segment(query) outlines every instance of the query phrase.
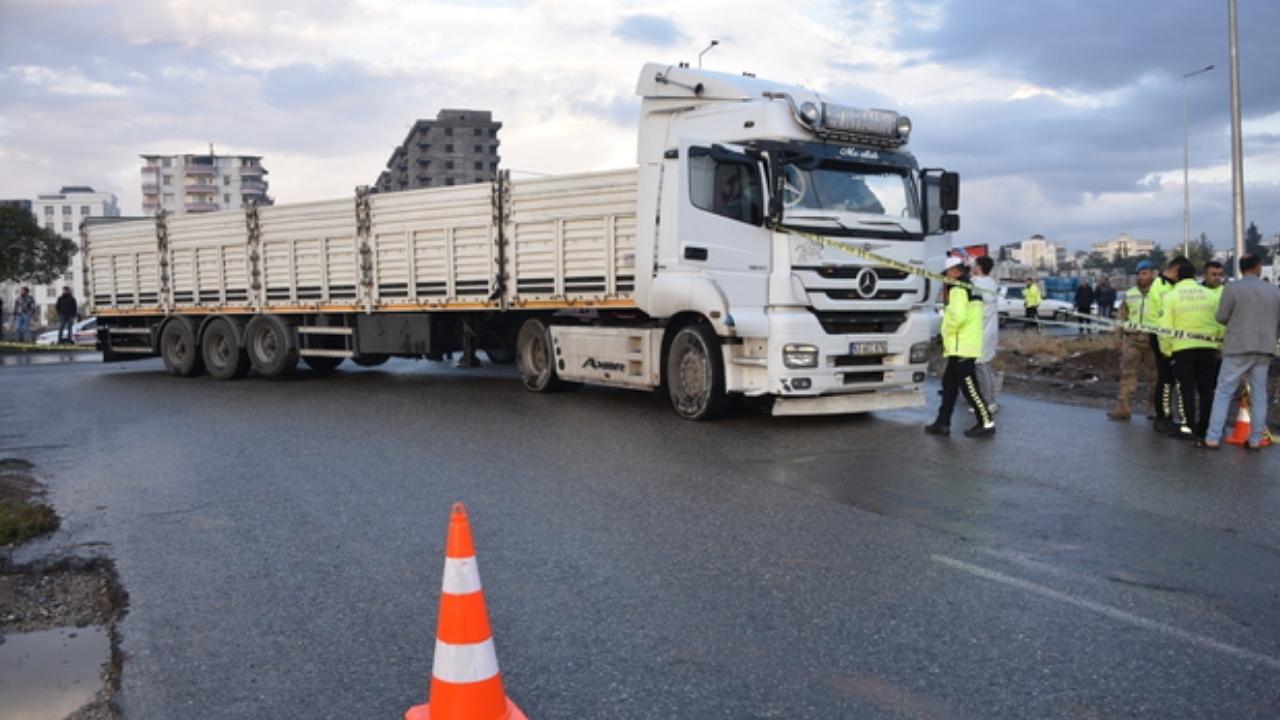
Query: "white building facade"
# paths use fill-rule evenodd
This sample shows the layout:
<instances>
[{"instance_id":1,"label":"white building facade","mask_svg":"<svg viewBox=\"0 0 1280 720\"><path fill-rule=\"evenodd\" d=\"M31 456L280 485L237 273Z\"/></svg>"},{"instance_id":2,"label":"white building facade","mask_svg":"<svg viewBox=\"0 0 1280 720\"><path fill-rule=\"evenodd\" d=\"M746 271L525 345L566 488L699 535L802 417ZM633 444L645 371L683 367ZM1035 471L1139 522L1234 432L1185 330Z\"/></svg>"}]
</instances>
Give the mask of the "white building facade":
<instances>
[{"instance_id":1,"label":"white building facade","mask_svg":"<svg viewBox=\"0 0 1280 720\"><path fill-rule=\"evenodd\" d=\"M32 202L31 210L39 225L74 241L77 249L66 272L60 281L47 285L27 285L41 309L38 323L49 322L53 314L52 309L63 286L69 286L80 305L84 304L82 269L82 259L80 255L80 223L91 217L116 217L120 215L117 196L108 192L99 192L88 186L63 186L58 192L41 194ZM18 295L21 285L11 283L0 286L0 294L4 299L5 323L12 322L13 301Z\"/></svg>"},{"instance_id":2,"label":"white building facade","mask_svg":"<svg viewBox=\"0 0 1280 720\"><path fill-rule=\"evenodd\" d=\"M1154 251L1156 244L1153 240L1134 239L1130 233L1122 233L1115 238L1109 241L1093 243L1092 248L1093 252L1101 254L1113 262L1119 259L1146 255Z\"/></svg>"},{"instance_id":3,"label":"white building facade","mask_svg":"<svg viewBox=\"0 0 1280 720\"><path fill-rule=\"evenodd\" d=\"M162 155L141 155L145 162L141 169L141 184L144 214L153 214L160 209L173 214L197 213L240 208L253 201L260 205L270 205L274 202L268 195L267 171L261 164L261 156L239 155L216 155L211 152L207 154Z\"/></svg>"},{"instance_id":4,"label":"white building facade","mask_svg":"<svg viewBox=\"0 0 1280 720\"><path fill-rule=\"evenodd\" d=\"M1021 242L1018 248L1011 251L1014 260L1034 270L1041 270L1056 271L1066 264L1067 252L1065 244L1045 239L1042 235L1037 234Z\"/></svg>"}]
</instances>

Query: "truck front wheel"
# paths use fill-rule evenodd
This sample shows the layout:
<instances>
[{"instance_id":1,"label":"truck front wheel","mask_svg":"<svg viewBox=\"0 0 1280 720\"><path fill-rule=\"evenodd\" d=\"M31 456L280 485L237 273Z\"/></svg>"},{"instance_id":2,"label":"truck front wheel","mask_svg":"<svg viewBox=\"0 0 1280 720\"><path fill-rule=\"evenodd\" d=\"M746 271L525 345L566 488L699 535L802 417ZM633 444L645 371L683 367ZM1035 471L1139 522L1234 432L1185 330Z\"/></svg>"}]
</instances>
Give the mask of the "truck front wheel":
<instances>
[{"instance_id":1,"label":"truck front wheel","mask_svg":"<svg viewBox=\"0 0 1280 720\"><path fill-rule=\"evenodd\" d=\"M553 345L550 331L547 325L541 320L535 318L524 321L518 334L516 344L516 358L522 383L526 389L535 392L552 392L568 386L556 374Z\"/></svg>"},{"instance_id":2,"label":"truck front wheel","mask_svg":"<svg viewBox=\"0 0 1280 720\"><path fill-rule=\"evenodd\" d=\"M725 390L725 378L722 354L718 338L707 325L690 325L680 329L673 338L668 349L666 370L667 374L666 382L672 406L681 417L692 420L710 420L722 415L728 406L728 399Z\"/></svg>"}]
</instances>

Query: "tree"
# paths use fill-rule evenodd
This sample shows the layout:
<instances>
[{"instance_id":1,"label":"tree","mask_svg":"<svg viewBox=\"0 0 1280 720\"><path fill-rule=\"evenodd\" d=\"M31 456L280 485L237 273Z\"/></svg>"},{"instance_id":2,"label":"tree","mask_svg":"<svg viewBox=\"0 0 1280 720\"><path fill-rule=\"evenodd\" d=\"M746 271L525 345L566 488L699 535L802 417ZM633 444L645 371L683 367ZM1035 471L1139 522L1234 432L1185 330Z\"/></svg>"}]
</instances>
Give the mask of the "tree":
<instances>
[{"instance_id":1,"label":"tree","mask_svg":"<svg viewBox=\"0 0 1280 720\"><path fill-rule=\"evenodd\" d=\"M1145 258L1154 265L1157 272L1161 271L1167 266L1169 259L1167 254L1162 247L1156 246Z\"/></svg>"},{"instance_id":2,"label":"tree","mask_svg":"<svg viewBox=\"0 0 1280 720\"><path fill-rule=\"evenodd\" d=\"M76 250L75 242L39 225L33 215L27 210L13 206L0 207L0 282L52 284L65 273Z\"/></svg>"},{"instance_id":3,"label":"tree","mask_svg":"<svg viewBox=\"0 0 1280 720\"><path fill-rule=\"evenodd\" d=\"M1208 238L1207 234L1202 232L1196 239L1191 242L1189 249L1188 259L1194 264L1197 269L1202 268L1204 264L1213 258L1214 246Z\"/></svg>"},{"instance_id":4,"label":"tree","mask_svg":"<svg viewBox=\"0 0 1280 720\"><path fill-rule=\"evenodd\" d=\"M1090 253L1083 263L1084 268L1103 269L1109 265L1110 261L1108 256L1100 252L1095 252Z\"/></svg>"},{"instance_id":5,"label":"tree","mask_svg":"<svg viewBox=\"0 0 1280 720\"><path fill-rule=\"evenodd\" d=\"M1256 255L1264 260L1267 256L1266 249L1263 245L1263 237L1256 224L1251 222L1247 227L1244 239L1244 252Z\"/></svg>"}]
</instances>

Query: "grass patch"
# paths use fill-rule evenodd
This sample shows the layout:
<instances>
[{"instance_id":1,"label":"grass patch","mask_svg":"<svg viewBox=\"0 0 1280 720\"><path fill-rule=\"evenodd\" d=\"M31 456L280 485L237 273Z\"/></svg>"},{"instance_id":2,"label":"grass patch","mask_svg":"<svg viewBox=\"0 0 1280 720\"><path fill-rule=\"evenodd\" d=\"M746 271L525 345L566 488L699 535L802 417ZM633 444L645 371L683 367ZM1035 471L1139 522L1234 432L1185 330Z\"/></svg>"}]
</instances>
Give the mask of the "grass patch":
<instances>
[{"instance_id":1,"label":"grass patch","mask_svg":"<svg viewBox=\"0 0 1280 720\"><path fill-rule=\"evenodd\" d=\"M33 537L56 530L59 524L58 517L52 508L47 505L27 502L17 498L0 498L0 545L7 545L21 542Z\"/></svg>"}]
</instances>

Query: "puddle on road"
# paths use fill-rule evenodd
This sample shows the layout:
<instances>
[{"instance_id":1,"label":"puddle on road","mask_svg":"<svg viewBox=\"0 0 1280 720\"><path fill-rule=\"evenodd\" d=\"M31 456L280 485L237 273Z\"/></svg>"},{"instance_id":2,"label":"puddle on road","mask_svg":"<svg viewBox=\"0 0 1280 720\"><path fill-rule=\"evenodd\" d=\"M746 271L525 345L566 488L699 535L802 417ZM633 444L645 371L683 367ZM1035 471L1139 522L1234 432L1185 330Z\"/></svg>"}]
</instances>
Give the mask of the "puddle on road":
<instances>
[{"instance_id":1,"label":"puddle on road","mask_svg":"<svg viewBox=\"0 0 1280 720\"><path fill-rule=\"evenodd\" d=\"M0 353L0 366L18 366L64 364L82 362L89 362L102 363L102 356L100 352L80 351L51 352L7 353Z\"/></svg>"},{"instance_id":2,"label":"puddle on road","mask_svg":"<svg viewBox=\"0 0 1280 720\"><path fill-rule=\"evenodd\" d=\"M67 627L27 633L9 633L0 638L0 707L6 720L46 720L64 718L93 699L101 687L100 672L110 656L110 640L105 628L92 626L83 628Z\"/></svg>"}]
</instances>

